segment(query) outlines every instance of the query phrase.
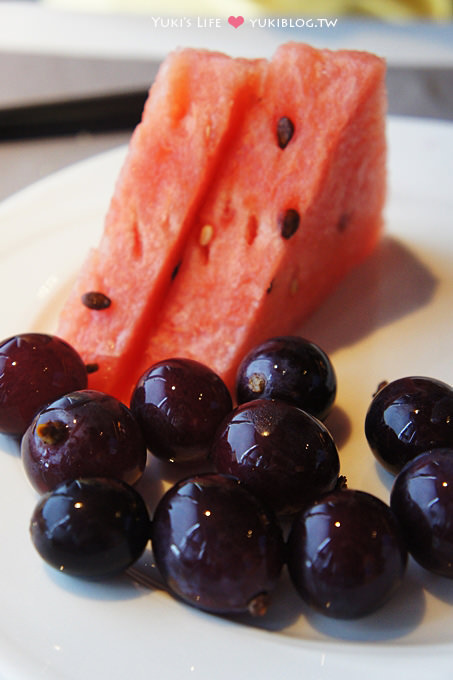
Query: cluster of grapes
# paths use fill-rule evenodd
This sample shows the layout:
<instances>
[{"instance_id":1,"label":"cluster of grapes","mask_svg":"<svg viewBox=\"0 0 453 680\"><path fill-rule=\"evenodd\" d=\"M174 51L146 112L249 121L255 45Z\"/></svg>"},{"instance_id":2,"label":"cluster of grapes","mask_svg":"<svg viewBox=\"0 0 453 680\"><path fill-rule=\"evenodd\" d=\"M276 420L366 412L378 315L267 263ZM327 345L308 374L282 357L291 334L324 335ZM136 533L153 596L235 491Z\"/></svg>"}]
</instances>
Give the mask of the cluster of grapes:
<instances>
[{"instance_id":1,"label":"cluster of grapes","mask_svg":"<svg viewBox=\"0 0 453 680\"><path fill-rule=\"evenodd\" d=\"M296 590L307 603L331 617L352 618L368 614L383 604L400 585L406 569L408 550L423 567L446 577L453 577L453 388L437 380L418 377L403 378L380 386L367 411L365 435L376 458L396 476L389 504L364 491L349 489L342 474L336 444L323 422L336 399L336 375L328 356L316 345L298 337L273 338L252 350L242 361L236 379L236 407L223 381L209 368L197 361L176 358L154 364L137 382L129 407L107 394L87 389L87 370L77 352L61 339L45 334L30 333L12 337L0 343L0 432L20 438L23 466L32 485L41 494L30 523L32 542L43 558L55 568L80 577L104 577L126 569L140 557L151 539L155 561L169 590L184 601L213 613L263 615L285 563ZM212 470L186 476L163 494L152 514L134 486L146 468L147 453L180 466L210 462Z\"/></svg>"}]
</instances>

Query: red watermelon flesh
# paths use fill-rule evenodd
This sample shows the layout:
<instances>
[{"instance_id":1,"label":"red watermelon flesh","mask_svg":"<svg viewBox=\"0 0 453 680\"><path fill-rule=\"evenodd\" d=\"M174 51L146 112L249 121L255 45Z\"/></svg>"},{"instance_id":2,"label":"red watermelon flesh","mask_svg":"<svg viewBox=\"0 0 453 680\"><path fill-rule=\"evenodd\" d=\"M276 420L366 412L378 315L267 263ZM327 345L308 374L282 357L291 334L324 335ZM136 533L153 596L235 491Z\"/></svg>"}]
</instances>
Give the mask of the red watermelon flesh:
<instances>
[{"instance_id":1,"label":"red watermelon flesh","mask_svg":"<svg viewBox=\"0 0 453 680\"><path fill-rule=\"evenodd\" d=\"M110 339L127 329L129 355L117 344L115 364L129 367L113 380L106 371L91 375L93 384L127 401L137 378L155 361L171 356L185 356L201 360L218 372L232 388L236 366L249 347L271 335L292 333L349 270L371 252L380 234L385 193L385 65L381 59L362 52L317 50L305 45L292 43L281 47L270 61L240 62L242 67L249 63L247 87L225 134L226 143L220 144L221 161L208 168L185 223L185 236L180 239L177 256L169 257L161 243L167 265L159 265L143 284L155 291L152 316L134 303L138 283L136 273L125 275L132 283L114 291L110 317L119 303L135 307L136 327L110 322L105 312L89 312L94 319L86 327L83 342L72 336L70 321L63 334L88 360L102 364L107 353L96 355L95 326L105 325ZM152 165L143 165L140 177L126 163L108 217L106 229L135 204L144 184L154 185ZM173 207L177 201L178 189L170 160L161 187ZM277 123L284 116L295 125L292 137L284 149L277 142ZM153 245L155 231L161 231L161 207L153 205L145 237ZM120 234L116 257L106 257L115 278L125 238ZM137 146L158 144L154 138L138 140ZM94 287L85 278L77 294ZM212 107L218 99L218 83L213 84ZM156 284L156 278L169 279L174 274L171 285ZM88 263L88 274L100 266ZM75 298L69 302L69 314L75 305ZM102 292L106 292L104 279L99 281ZM179 152L173 162L179 164Z\"/></svg>"},{"instance_id":2,"label":"red watermelon flesh","mask_svg":"<svg viewBox=\"0 0 453 680\"><path fill-rule=\"evenodd\" d=\"M90 376L90 386L124 398L124 383L130 375L135 376L134 364L146 345L150 328L156 319L179 262L196 212L212 177L230 145L230 137L255 91L254 84L259 77L260 62L231 58L219 53L187 49L173 52L162 65L146 103L141 123L134 132L126 160L119 177L107 216L103 235L99 247L90 252L60 316L58 334L77 347L87 363L98 366L98 370ZM111 300L111 306L101 311L90 309L81 303L81 297L88 291L101 292Z\"/></svg>"},{"instance_id":3,"label":"red watermelon flesh","mask_svg":"<svg viewBox=\"0 0 453 680\"><path fill-rule=\"evenodd\" d=\"M242 120L228 156L218 172L195 219L190 241L176 279L167 296L158 326L153 331L138 372L165 356L182 355L202 359L220 373L231 388L238 362L250 347L269 336L295 331L302 321L351 268L373 249L381 228L381 214L385 193L385 122L384 67L382 61L361 53L317 51L306 46L286 45L277 52L262 83L261 97ZM278 218L288 210L296 210L300 217L298 230L288 239L282 237ZM277 121L285 115L294 122L294 135L283 150L276 142ZM200 235L207 232L205 225L212 226L212 239L205 245L200 244Z\"/></svg>"}]
</instances>

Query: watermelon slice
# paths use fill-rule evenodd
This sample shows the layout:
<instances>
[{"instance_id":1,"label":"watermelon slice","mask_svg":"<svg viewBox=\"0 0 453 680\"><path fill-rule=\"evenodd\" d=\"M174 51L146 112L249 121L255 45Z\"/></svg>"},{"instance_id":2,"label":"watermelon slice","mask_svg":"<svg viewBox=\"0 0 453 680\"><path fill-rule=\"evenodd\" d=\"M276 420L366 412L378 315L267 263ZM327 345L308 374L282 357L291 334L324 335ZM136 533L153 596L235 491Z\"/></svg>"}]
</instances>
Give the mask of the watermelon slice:
<instances>
[{"instance_id":1,"label":"watermelon slice","mask_svg":"<svg viewBox=\"0 0 453 680\"><path fill-rule=\"evenodd\" d=\"M149 335L182 257L187 238L204 193L231 143L230 138L255 92L255 81L259 79L260 61L233 60L222 54L183 49L170 55L162 65L145 106L142 121L133 134L125 163L120 174L107 216L103 235L99 247L91 251L61 313L58 330L60 337L70 337L72 346L80 348L86 362L99 368L90 378L90 387L124 398L124 382L130 375L135 376L134 363L146 346ZM100 310L82 303L85 293L100 292L110 304Z\"/></svg>"},{"instance_id":2,"label":"watermelon slice","mask_svg":"<svg viewBox=\"0 0 453 680\"><path fill-rule=\"evenodd\" d=\"M87 363L99 364L99 370L90 376L91 387L107 391L127 402L137 378L155 361L172 356L186 356L209 364L232 388L236 367L246 351L270 335L292 333L349 271L372 251L381 233L386 181L385 96L385 62L365 52L318 50L303 44L290 43L279 48L271 61L235 59L207 51L181 50L167 57L145 107L143 119L132 138L129 154L118 181L99 248L92 252L62 313L58 333L76 347ZM106 310L90 310L81 303L82 293L102 291L113 303Z\"/></svg>"}]
</instances>

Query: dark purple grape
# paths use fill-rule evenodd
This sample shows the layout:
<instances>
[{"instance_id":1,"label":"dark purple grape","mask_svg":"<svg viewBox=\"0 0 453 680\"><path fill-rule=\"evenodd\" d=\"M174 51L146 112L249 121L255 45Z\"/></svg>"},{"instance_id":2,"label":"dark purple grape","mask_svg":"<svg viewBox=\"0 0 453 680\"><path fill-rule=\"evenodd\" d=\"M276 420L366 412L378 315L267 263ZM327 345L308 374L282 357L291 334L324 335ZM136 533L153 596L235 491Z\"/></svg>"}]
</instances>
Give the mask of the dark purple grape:
<instances>
[{"instance_id":1,"label":"dark purple grape","mask_svg":"<svg viewBox=\"0 0 453 680\"><path fill-rule=\"evenodd\" d=\"M234 614L248 611L256 616L264 614L281 571L284 560L284 543L279 525L257 499L231 477L212 474L202 474L181 481L168 490L159 502L153 518L152 543L157 566L171 591L191 605L215 613Z\"/></svg>"},{"instance_id":2,"label":"dark purple grape","mask_svg":"<svg viewBox=\"0 0 453 680\"><path fill-rule=\"evenodd\" d=\"M0 343L0 432L16 436L22 436L38 410L48 403L68 392L86 388L87 384L87 371L82 359L70 345L61 339L50 335L38 333L27 333L14 336Z\"/></svg>"},{"instance_id":3,"label":"dark purple grape","mask_svg":"<svg viewBox=\"0 0 453 680\"><path fill-rule=\"evenodd\" d=\"M396 590L402 581L407 562L407 553L399 527L393 512L384 502L365 492L345 489L326 496L298 515L294 521L288 540L288 566L291 579L300 595L309 605L330 617L348 619L361 617L374 611L386 602Z\"/></svg>"},{"instance_id":4,"label":"dark purple grape","mask_svg":"<svg viewBox=\"0 0 453 680\"><path fill-rule=\"evenodd\" d=\"M337 386L336 377L332 363L326 353L315 344L303 338L295 336L284 336L270 339L257 346L246 355L239 366L236 379L236 394L238 404L261 398L285 400L321 419L325 419L335 400Z\"/></svg>"},{"instance_id":5,"label":"dark purple grape","mask_svg":"<svg viewBox=\"0 0 453 680\"><path fill-rule=\"evenodd\" d=\"M114 397L94 390L81 390L70 393L51 403L38 413L22 438L21 451L24 469L32 485L40 492L49 491L62 482L81 477L114 477L133 485L142 476L146 462L146 448L140 428L129 409Z\"/></svg>"},{"instance_id":6,"label":"dark purple grape","mask_svg":"<svg viewBox=\"0 0 453 680\"><path fill-rule=\"evenodd\" d=\"M390 504L400 523L408 549L417 562L426 569L449 578L453 578L453 448L428 451L421 454L407 463L395 479L391 493Z\"/></svg>"},{"instance_id":7,"label":"dark purple grape","mask_svg":"<svg viewBox=\"0 0 453 680\"><path fill-rule=\"evenodd\" d=\"M325 426L313 416L290 404L275 400L260 399L239 406L227 417L218 431L211 450L211 457L218 472L234 475L278 515L295 513L322 494L332 490L336 485L340 467L338 454L334 441Z\"/></svg>"},{"instance_id":8,"label":"dark purple grape","mask_svg":"<svg viewBox=\"0 0 453 680\"><path fill-rule=\"evenodd\" d=\"M435 379L426 377L404 377L388 383L377 392L370 405L365 420L365 432L370 448L379 462L388 470L394 474L398 473L407 462L428 449L447 447L453 447L453 389L447 384Z\"/></svg>"},{"instance_id":9,"label":"dark purple grape","mask_svg":"<svg viewBox=\"0 0 453 680\"><path fill-rule=\"evenodd\" d=\"M131 409L142 428L148 448L156 457L173 462L182 462L200 460L206 457L217 427L222 420L232 409L232 402L230 394L221 378L208 367L191 359L175 358L156 363L140 378L134 390L131 401Z\"/></svg>"},{"instance_id":10,"label":"dark purple grape","mask_svg":"<svg viewBox=\"0 0 453 680\"><path fill-rule=\"evenodd\" d=\"M95 578L108 576L121 572L138 559L143 552L150 537L150 521L147 508L142 498L132 487L118 480L103 478L73 480L60 485L42 497L35 508L30 525L31 538L36 549L44 560L59 571L80 577Z\"/></svg>"}]
</instances>

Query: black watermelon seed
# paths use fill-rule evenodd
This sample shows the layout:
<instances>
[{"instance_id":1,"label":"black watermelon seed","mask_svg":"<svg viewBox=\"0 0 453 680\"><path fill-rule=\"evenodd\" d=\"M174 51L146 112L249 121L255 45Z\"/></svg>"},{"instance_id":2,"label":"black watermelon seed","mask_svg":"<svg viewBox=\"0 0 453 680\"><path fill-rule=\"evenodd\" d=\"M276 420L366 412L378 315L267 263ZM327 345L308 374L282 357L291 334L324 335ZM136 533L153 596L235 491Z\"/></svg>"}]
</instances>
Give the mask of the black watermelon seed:
<instances>
[{"instance_id":1,"label":"black watermelon seed","mask_svg":"<svg viewBox=\"0 0 453 680\"><path fill-rule=\"evenodd\" d=\"M82 295L82 303L90 309L95 310L102 310L107 308L111 305L111 301L109 297L104 294L100 292L94 291L90 291Z\"/></svg>"},{"instance_id":2,"label":"black watermelon seed","mask_svg":"<svg viewBox=\"0 0 453 680\"><path fill-rule=\"evenodd\" d=\"M281 117L277 124L277 136L278 144L281 149L284 149L292 138L294 131L294 126L291 120L287 117Z\"/></svg>"},{"instance_id":3,"label":"black watermelon seed","mask_svg":"<svg viewBox=\"0 0 453 680\"><path fill-rule=\"evenodd\" d=\"M285 239L291 238L297 230L299 226L300 218L299 213L293 209L289 209L284 213L279 216L279 225L282 237Z\"/></svg>"},{"instance_id":4,"label":"black watermelon seed","mask_svg":"<svg viewBox=\"0 0 453 680\"><path fill-rule=\"evenodd\" d=\"M87 363L85 367L88 374L90 374L98 371L99 369L99 364L95 363Z\"/></svg>"},{"instance_id":5,"label":"black watermelon seed","mask_svg":"<svg viewBox=\"0 0 453 680\"><path fill-rule=\"evenodd\" d=\"M178 273L179 269L181 265L181 261L180 260L174 268L171 274L171 280L173 281L176 277Z\"/></svg>"},{"instance_id":6,"label":"black watermelon seed","mask_svg":"<svg viewBox=\"0 0 453 680\"><path fill-rule=\"evenodd\" d=\"M344 214L341 214L337 223L337 228L339 232L341 232L345 231L346 227L347 227L350 220L350 215L346 213L342 213Z\"/></svg>"}]
</instances>

